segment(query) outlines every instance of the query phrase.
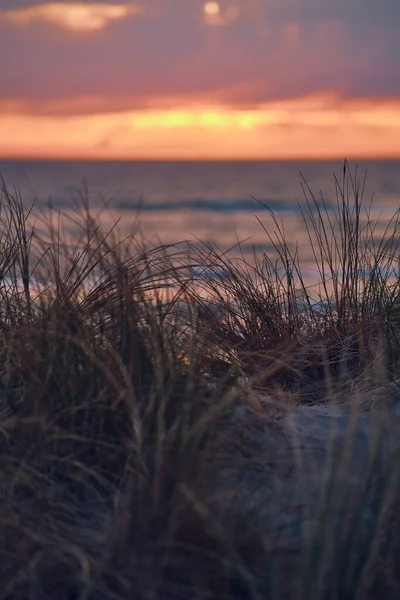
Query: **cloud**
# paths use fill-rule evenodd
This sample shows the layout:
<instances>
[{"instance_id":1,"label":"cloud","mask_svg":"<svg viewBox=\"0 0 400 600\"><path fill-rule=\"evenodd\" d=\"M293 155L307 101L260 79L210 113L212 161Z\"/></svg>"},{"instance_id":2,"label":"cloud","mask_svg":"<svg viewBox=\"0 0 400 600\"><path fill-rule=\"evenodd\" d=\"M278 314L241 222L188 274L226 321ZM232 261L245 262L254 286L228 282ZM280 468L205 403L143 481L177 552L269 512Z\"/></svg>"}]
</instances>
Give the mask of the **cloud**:
<instances>
[{"instance_id":1,"label":"cloud","mask_svg":"<svg viewBox=\"0 0 400 600\"><path fill-rule=\"evenodd\" d=\"M98 3L67 2L61 3L53 2L51 3L40 4L21 8L4 10L0 11L0 21L6 22L20 26L27 26L38 21L43 21L74 32L98 31L106 27L110 22L121 19L132 14L137 14L141 12L141 7L136 4L122 4Z\"/></svg>"},{"instance_id":2,"label":"cloud","mask_svg":"<svg viewBox=\"0 0 400 600\"><path fill-rule=\"evenodd\" d=\"M141 4L119 1L80 3L86 17L82 20L71 2L48 3L23 0L0 0L3 18L0 22L1 45L7 49L7 60L0 61L1 105L11 111L57 115L101 113L206 103L250 109L268 102L323 93L346 99L364 97L379 98L400 97L400 35L400 2L396 0L269 0L219 0L219 11L204 14L204 0L143 0ZM22 28L4 15L35 15ZM139 5L144 10L137 19Z\"/></svg>"},{"instance_id":3,"label":"cloud","mask_svg":"<svg viewBox=\"0 0 400 600\"><path fill-rule=\"evenodd\" d=\"M0 10L28 8L39 7L44 5L49 4L49 0L0 0ZM100 4L113 5L123 4L127 4L130 0L85 0L84 5ZM55 3L62 5L72 4L74 0L60 0ZM80 4L79 0L75 0L75 3Z\"/></svg>"}]
</instances>

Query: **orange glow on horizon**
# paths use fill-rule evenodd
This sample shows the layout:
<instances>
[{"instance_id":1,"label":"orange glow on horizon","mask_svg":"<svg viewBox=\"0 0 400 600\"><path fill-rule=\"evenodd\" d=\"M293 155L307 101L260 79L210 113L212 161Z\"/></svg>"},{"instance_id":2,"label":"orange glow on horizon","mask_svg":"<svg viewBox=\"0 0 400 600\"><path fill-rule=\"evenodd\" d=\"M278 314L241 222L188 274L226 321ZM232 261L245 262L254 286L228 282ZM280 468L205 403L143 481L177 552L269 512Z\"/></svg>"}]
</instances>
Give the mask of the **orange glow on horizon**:
<instances>
[{"instance_id":1,"label":"orange glow on horizon","mask_svg":"<svg viewBox=\"0 0 400 600\"><path fill-rule=\"evenodd\" d=\"M185 105L179 108L143 110L74 116L57 116L35 115L2 110L0 116L0 157L31 157L114 159L183 159L236 159L343 158L344 156L362 158L400 158L400 99L389 99L373 102L369 100L341 100L321 95L266 104L254 109L240 110L228 107L202 104Z\"/></svg>"}]
</instances>

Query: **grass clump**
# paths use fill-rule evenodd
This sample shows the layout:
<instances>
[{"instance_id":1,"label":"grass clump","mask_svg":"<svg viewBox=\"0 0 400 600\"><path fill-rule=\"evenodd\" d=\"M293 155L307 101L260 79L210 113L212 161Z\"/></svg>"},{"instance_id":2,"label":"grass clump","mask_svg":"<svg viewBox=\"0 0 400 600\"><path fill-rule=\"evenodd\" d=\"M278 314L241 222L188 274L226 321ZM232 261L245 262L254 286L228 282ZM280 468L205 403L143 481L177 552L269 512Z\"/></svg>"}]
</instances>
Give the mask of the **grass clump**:
<instances>
[{"instance_id":1,"label":"grass clump","mask_svg":"<svg viewBox=\"0 0 400 600\"><path fill-rule=\"evenodd\" d=\"M345 161L341 182L335 177L336 205L333 210L322 198L317 198L303 179L304 203L299 205L318 276L318 285L309 286L303 275L298 247L286 239L283 225L267 207L274 230L263 228L275 250L275 255L255 255L252 266L242 258L234 262L216 248L205 245L191 248L193 256L203 267L212 263L214 269L225 272L223 279L202 278L199 291L193 295L201 308L202 330L209 332L210 350L207 368L213 373L215 352L225 356L232 378L243 376L252 377L253 384L268 391L283 389L290 392L302 402L319 401L336 387L367 376L379 380L399 377L399 253L400 214L398 209L379 236L376 232L378 223L370 219L370 207L366 206L363 198L365 179L361 181L357 171L352 175Z\"/></svg>"},{"instance_id":2,"label":"grass clump","mask_svg":"<svg viewBox=\"0 0 400 600\"><path fill-rule=\"evenodd\" d=\"M392 271L398 260L399 221L397 212L380 238L364 204L358 175L352 176L345 162L342 181L336 180L337 204L333 212L304 185L305 201L303 215L321 281L313 299L302 275L300 253L286 242L283 226L273 216L274 230L264 230L276 249L276 256L255 256L254 264L232 260L211 245L147 247L134 236L122 239L116 225L106 233L92 217L88 201L83 200L79 213L62 220L50 210L33 229L31 213L25 213L22 200L1 181L0 198L0 577L0 599L75 600L218 598L355 598L396 597L392 588L398 560L396 535L380 544L381 524L398 531L397 488L392 479L367 472L361 504L373 495L376 509L365 540L365 529L352 514L340 542L325 552L317 552L332 534L336 494L326 496L312 550L279 547L267 522L262 533L251 510L236 496L239 511L223 515L213 501L219 465L230 461L256 476L277 458L242 446L235 458L247 425L235 422L235 415L254 406L254 389L272 394L277 408L283 399L298 403L344 399L357 382L369 388L397 379L399 367L399 277ZM192 277L195 269L224 273L224 278ZM278 421L271 419L271 428L279 428ZM362 552L356 541L363 534ZM260 424L268 415L259 415Z\"/></svg>"}]
</instances>

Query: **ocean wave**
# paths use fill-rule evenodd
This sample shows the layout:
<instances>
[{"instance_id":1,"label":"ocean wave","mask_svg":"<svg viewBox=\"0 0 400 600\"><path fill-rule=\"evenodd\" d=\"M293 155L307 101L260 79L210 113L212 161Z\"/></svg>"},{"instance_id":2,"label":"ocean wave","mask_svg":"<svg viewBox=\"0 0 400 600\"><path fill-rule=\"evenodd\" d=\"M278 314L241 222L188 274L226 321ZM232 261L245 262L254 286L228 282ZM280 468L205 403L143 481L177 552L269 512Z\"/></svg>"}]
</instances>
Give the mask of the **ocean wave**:
<instances>
[{"instance_id":1,"label":"ocean wave","mask_svg":"<svg viewBox=\"0 0 400 600\"><path fill-rule=\"evenodd\" d=\"M250 212L254 213L262 211L266 206L275 213L297 212L299 209L297 202L275 199L263 199L258 201L252 198L244 199L232 199L226 198L222 199L194 198L196 199L149 201L136 202L128 200L117 200L112 204L112 208L120 211L141 210L145 212L178 211L192 210L204 212Z\"/></svg>"},{"instance_id":2,"label":"ocean wave","mask_svg":"<svg viewBox=\"0 0 400 600\"><path fill-rule=\"evenodd\" d=\"M116 198L107 203L109 209L121 212L139 212L143 213L162 212L182 212L189 211L204 212L227 213L244 212L258 214L268 209L272 210L274 214L300 213L298 202L294 200L263 198L259 199L251 198L199 198L193 198L172 200L167 198L163 199L142 199L134 200L127 198ZM57 209L73 209L77 203L66 197L52 197L52 206ZM90 205L94 208L101 208L105 203L91 198ZM36 200L36 207L42 207L49 203ZM325 208L329 211L334 209L330 202L325 202ZM316 207L311 206L311 211Z\"/></svg>"}]
</instances>

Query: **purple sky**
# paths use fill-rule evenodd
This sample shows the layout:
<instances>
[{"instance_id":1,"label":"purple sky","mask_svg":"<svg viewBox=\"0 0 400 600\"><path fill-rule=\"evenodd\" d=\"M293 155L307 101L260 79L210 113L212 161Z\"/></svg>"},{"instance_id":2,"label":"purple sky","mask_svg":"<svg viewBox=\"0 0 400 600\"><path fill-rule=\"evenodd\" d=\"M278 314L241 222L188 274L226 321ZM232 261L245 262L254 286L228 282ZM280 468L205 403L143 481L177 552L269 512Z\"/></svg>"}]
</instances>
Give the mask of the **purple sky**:
<instances>
[{"instance_id":1,"label":"purple sky","mask_svg":"<svg viewBox=\"0 0 400 600\"><path fill-rule=\"evenodd\" d=\"M0 0L0 98L19 103L23 110L50 113L59 111L74 114L134 109L171 103L177 97L203 96L224 104L249 108L271 100L302 96L314 92L335 90L343 98L400 97L400 0L231 0L220 0L221 14L235 6L238 16L225 26L205 26L202 16L203 0L141 0L145 11L112 22L100 31L80 33L68 31L42 19L21 27L1 17L3 11L46 4L27 0ZM121 0L96 3L111 5L130 4ZM69 100L61 105L52 103L58 99ZM85 0L86 5L95 3Z\"/></svg>"}]
</instances>

